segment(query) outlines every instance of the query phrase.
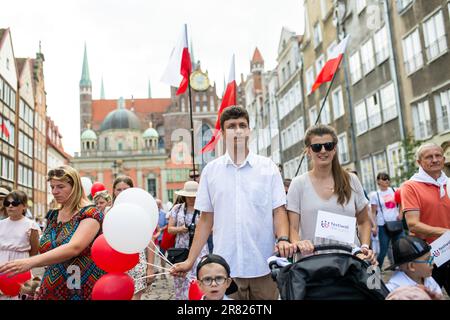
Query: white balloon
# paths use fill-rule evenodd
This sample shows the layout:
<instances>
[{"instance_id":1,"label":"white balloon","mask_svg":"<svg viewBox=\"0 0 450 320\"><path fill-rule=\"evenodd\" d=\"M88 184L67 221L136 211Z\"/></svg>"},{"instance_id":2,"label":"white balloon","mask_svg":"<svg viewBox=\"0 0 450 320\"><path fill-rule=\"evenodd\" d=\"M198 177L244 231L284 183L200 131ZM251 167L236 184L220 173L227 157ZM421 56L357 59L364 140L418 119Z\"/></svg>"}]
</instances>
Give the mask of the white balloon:
<instances>
[{"instance_id":1,"label":"white balloon","mask_svg":"<svg viewBox=\"0 0 450 320\"><path fill-rule=\"evenodd\" d=\"M87 177L81 177L81 181L85 195L88 196L90 195L91 189L93 184L91 180Z\"/></svg>"},{"instance_id":2,"label":"white balloon","mask_svg":"<svg viewBox=\"0 0 450 320\"><path fill-rule=\"evenodd\" d=\"M122 203L120 204L115 204L107 213L103 221L103 232L106 240L111 247L117 251L128 254L142 252L147 247L151 240L154 230L156 226L152 226L150 215L148 215L139 205L128 203Z\"/></svg>"},{"instance_id":3,"label":"white balloon","mask_svg":"<svg viewBox=\"0 0 450 320\"><path fill-rule=\"evenodd\" d=\"M120 193L115 200L115 204L131 203L139 206L143 208L146 213L151 217L151 224L153 229L155 229L158 222L159 214L159 210L156 201L151 194L143 189L139 188L128 188Z\"/></svg>"}]
</instances>

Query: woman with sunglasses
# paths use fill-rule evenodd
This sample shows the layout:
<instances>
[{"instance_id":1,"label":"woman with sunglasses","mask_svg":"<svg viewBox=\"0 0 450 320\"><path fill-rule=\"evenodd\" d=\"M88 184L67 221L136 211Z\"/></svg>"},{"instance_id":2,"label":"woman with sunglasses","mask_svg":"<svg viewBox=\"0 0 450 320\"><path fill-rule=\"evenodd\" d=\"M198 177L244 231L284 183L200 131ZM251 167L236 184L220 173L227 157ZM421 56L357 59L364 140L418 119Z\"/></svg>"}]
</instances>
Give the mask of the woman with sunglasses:
<instances>
[{"instance_id":1,"label":"woman with sunglasses","mask_svg":"<svg viewBox=\"0 0 450 320\"><path fill-rule=\"evenodd\" d=\"M39 241L39 226L32 220L28 219L25 215L27 208L28 197L23 191L16 190L9 193L5 198L3 202L3 206L7 212L8 218L0 221L0 265L10 261L27 258L35 255L38 253ZM9 298L0 295L0 300L11 299L17 300L18 297Z\"/></svg>"},{"instance_id":2,"label":"woman with sunglasses","mask_svg":"<svg viewBox=\"0 0 450 320\"><path fill-rule=\"evenodd\" d=\"M380 246L380 250L377 259L379 266L382 267L385 257L388 252L389 245L397 240L405 234L401 230L396 233L390 233L386 226L386 222L399 221L403 220L403 216L400 212L395 201L395 190L390 185L390 176L386 173L380 172L377 176L378 191L372 193L370 200L372 215L376 221L377 226L372 229L374 235L378 234Z\"/></svg>"},{"instance_id":3,"label":"woman with sunglasses","mask_svg":"<svg viewBox=\"0 0 450 320\"><path fill-rule=\"evenodd\" d=\"M309 128L305 135L305 151L312 164L312 169L292 181L287 195L287 207L290 224L290 238L292 243L296 244L296 248L305 254L312 253L315 244L322 244L324 239L314 237L318 211L320 210L352 217L356 217L357 221L359 239L355 239L355 244L361 248L359 258L370 260L375 265L376 263L375 257L370 247L371 224L368 213L368 201L365 197L361 183L355 175L348 172L341 167L337 154L337 145L338 139L334 128L324 125L316 125Z\"/></svg>"},{"instance_id":4,"label":"woman with sunglasses","mask_svg":"<svg viewBox=\"0 0 450 320\"><path fill-rule=\"evenodd\" d=\"M84 193L79 173L70 166L62 166L48 172L48 180L53 195L59 208L50 210L46 217L48 223L40 240L39 255L9 262L0 266L0 273L21 273L37 267L46 267L40 288L36 296L37 300L87 300L91 298L92 290L96 282L105 273L96 266L91 257L91 246L95 239L100 233L103 216L87 198Z\"/></svg>"}]
</instances>

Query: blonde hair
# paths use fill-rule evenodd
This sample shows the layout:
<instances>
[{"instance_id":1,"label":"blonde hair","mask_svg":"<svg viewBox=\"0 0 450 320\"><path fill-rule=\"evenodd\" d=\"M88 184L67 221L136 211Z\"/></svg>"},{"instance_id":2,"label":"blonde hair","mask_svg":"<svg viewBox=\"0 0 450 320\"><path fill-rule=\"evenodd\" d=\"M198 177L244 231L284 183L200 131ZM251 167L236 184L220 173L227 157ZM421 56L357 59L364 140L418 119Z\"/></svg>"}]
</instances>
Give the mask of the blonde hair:
<instances>
[{"instance_id":1,"label":"blonde hair","mask_svg":"<svg viewBox=\"0 0 450 320\"><path fill-rule=\"evenodd\" d=\"M83 206L83 202L89 202L89 201L84 192L83 189L80 176L77 170L67 165L63 165L49 171L47 181L54 180L69 183L72 187L72 191L67 200L63 205L59 204L57 209L69 208L70 212L79 211Z\"/></svg>"},{"instance_id":2,"label":"blonde hair","mask_svg":"<svg viewBox=\"0 0 450 320\"><path fill-rule=\"evenodd\" d=\"M112 201L112 197L111 196L106 189L101 191L96 192L93 199L95 203L97 200L97 199L101 198L108 202Z\"/></svg>"},{"instance_id":3,"label":"blonde hair","mask_svg":"<svg viewBox=\"0 0 450 320\"><path fill-rule=\"evenodd\" d=\"M332 161L332 173L334 181L334 192L338 197L338 203L343 205L349 201L351 197L352 190L350 182L350 176L348 172L341 167L338 156L335 154ZM333 127L321 124L312 126L308 129L305 135L304 141L307 148L311 146L311 140L313 136L319 136L330 135L337 147L338 139L335 129Z\"/></svg>"}]
</instances>

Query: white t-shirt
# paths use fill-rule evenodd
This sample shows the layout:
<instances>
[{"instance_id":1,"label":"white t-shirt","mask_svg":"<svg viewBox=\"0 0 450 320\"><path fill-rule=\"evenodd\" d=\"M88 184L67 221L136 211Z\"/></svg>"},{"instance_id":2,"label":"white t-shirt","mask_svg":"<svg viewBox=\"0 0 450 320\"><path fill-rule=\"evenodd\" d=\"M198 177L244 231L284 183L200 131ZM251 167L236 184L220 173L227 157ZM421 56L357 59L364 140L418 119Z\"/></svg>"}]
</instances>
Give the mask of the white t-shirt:
<instances>
[{"instance_id":1,"label":"white t-shirt","mask_svg":"<svg viewBox=\"0 0 450 320\"><path fill-rule=\"evenodd\" d=\"M385 223L385 217L387 221L396 221L399 213L396 202L394 197L395 193L392 188L388 188L386 191L382 191L378 190L379 191L371 193L370 201L370 205L377 205L377 225L382 227ZM378 201L377 193L379 197ZM381 204L381 210L380 207L380 202Z\"/></svg>"},{"instance_id":2,"label":"white t-shirt","mask_svg":"<svg viewBox=\"0 0 450 320\"><path fill-rule=\"evenodd\" d=\"M228 153L208 163L203 170L196 198L195 209L205 212L212 212L214 216L213 233L214 253L223 256L229 264L231 269L231 277L244 278L252 278L268 275L270 271L267 260L273 253L275 245L273 210L286 204L286 196L282 179L278 167L271 159L250 152L243 164L239 166L233 163Z\"/></svg>"},{"instance_id":3,"label":"white t-shirt","mask_svg":"<svg viewBox=\"0 0 450 320\"><path fill-rule=\"evenodd\" d=\"M368 202L366 198L361 184L358 178L354 174L350 174L350 184L352 189L351 196L348 202L343 205L338 203L338 197L335 193L327 200L321 198L315 190L309 176L309 171L293 179L290 185L287 197L287 210L291 211L300 215L300 228L299 233L302 240L309 240L316 244L323 243L323 240L315 237L315 231L317 220L318 211L321 210L350 217L357 217L357 214L367 207ZM359 246L359 239L355 236L355 244Z\"/></svg>"},{"instance_id":4,"label":"white t-shirt","mask_svg":"<svg viewBox=\"0 0 450 320\"><path fill-rule=\"evenodd\" d=\"M392 276L388 283L386 285L390 292L400 287L411 286L417 286L418 284L408 276L405 272L401 271L396 271ZM436 281L432 277L428 277L424 279L424 286L434 292L438 294L442 294L442 290Z\"/></svg>"}]
</instances>

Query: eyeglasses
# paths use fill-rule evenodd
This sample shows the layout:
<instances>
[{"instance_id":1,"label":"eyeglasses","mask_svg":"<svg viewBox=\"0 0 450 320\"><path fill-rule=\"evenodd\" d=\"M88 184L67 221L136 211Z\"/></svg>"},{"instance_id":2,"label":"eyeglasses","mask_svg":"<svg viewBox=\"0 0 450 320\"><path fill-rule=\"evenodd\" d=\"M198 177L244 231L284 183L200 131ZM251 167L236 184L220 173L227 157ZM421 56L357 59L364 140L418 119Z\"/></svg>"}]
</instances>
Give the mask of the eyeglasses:
<instances>
[{"instance_id":1,"label":"eyeglasses","mask_svg":"<svg viewBox=\"0 0 450 320\"><path fill-rule=\"evenodd\" d=\"M390 178L388 177L380 177L380 180L385 181L390 181Z\"/></svg>"},{"instance_id":2,"label":"eyeglasses","mask_svg":"<svg viewBox=\"0 0 450 320\"><path fill-rule=\"evenodd\" d=\"M220 285L224 284L227 279L228 278L221 276L219 276L214 278L208 277L206 277L200 280L201 283L207 286L211 286L214 280L214 282L218 285Z\"/></svg>"},{"instance_id":3,"label":"eyeglasses","mask_svg":"<svg viewBox=\"0 0 450 320\"><path fill-rule=\"evenodd\" d=\"M312 151L316 153L320 152L322 150L322 146L324 147L326 151L332 151L334 148L336 144L335 142L325 142L327 143L319 144L321 143L311 144L310 146Z\"/></svg>"},{"instance_id":4,"label":"eyeglasses","mask_svg":"<svg viewBox=\"0 0 450 320\"><path fill-rule=\"evenodd\" d=\"M411 262L420 263L426 263L430 265L430 266L433 265L434 257L434 255L430 255L430 257L426 260L414 260Z\"/></svg>"},{"instance_id":5,"label":"eyeglasses","mask_svg":"<svg viewBox=\"0 0 450 320\"><path fill-rule=\"evenodd\" d=\"M20 201L16 200L11 201L5 200L4 200L3 205L5 207L10 207L8 206L13 205L15 207L20 206L18 205L23 204Z\"/></svg>"},{"instance_id":6,"label":"eyeglasses","mask_svg":"<svg viewBox=\"0 0 450 320\"><path fill-rule=\"evenodd\" d=\"M63 177L66 173L63 169L53 169L48 172L48 176L49 178L53 177L57 177L59 178Z\"/></svg>"}]
</instances>

